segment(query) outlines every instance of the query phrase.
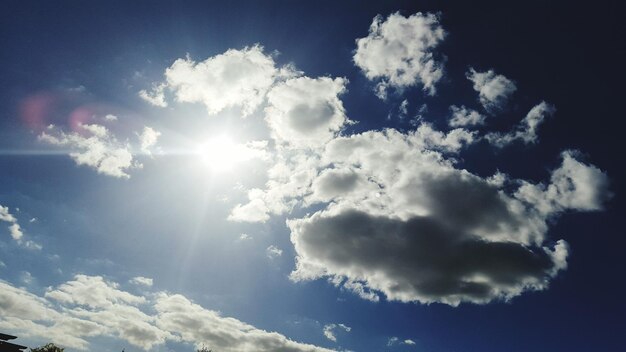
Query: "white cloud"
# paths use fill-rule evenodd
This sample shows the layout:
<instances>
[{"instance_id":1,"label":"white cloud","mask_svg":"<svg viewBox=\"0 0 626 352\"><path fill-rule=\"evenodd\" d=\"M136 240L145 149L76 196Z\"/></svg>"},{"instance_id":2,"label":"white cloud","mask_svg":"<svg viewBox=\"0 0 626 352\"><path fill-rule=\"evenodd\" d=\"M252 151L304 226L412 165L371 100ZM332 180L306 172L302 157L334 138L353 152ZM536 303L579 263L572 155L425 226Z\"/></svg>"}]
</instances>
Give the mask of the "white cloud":
<instances>
[{"instance_id":1,"label":"white cloud","mask_svg":"<svg viewBox=\"0 0 626 352\"><path fill-rule=\"evenodd\" d=\"M449 121L449 126L454 127L459 127L480 125L484 124L485 120L485 116L481 114L474 110L469 109L464 106L458 107L454 105L450 107L451 115L452 115Z\"/></svg>"},{"instance_id":2,"label":"white cloud","mask_svg":"<svg viewBox=\"0 0 626 352\"><path fill-rule=\"evenodd\" d=\"M114 137L106 127L96 124L79 124L79 131L67 133L52 126L48 130L41 133L37 138L42 142L57 146L64 146L70 149L69 156L79 165L84 165L93 168L99 173L115 177L126 178L130 177L128 171L137 165L133 160L133 155L129 146L121 143Z\"/></svg>"},{"instance_id":3,"label":"white cloud","mask_svg":"<svg viewBox=\"0 0 626 352\"><path fill-rule=\"evenodd\" d=\"M17 288L6 282L0 280L0 320L0 329L26 337L50 340L64 347L82 350L90 350L91 337L102 336L124 340L136 347L149 350L168 341L187 342L198 346L205 345L215 350L229 352L250 352L254 351L271 352L327 352L331 350L292 341L280 334L259 329L233 318L223 317L216 311L205 309L181 295L155 292L144 297L136 296L121 290L117 284L105 280L101 277L78 275L74 279L49 290L44 297L39 297L22 288Z\"/></svg>"},{"instance_id":4,"label":"white cloud","mask_svg":"<svg viewBox=\"0 0 626 352\"><path fill-rule=\"evenodd\" d=\"M31 293L22 288L17 288L6 282L0 280L0 302L4 302L0 307L0 327L3 331L14 332L20 332L20 335L26 337L40 337L48 339L54 336L55 342L69 347L81 349L86 349L88 343L80 337L81 334L76 330L67 328L72 326L70 319L53 308L51 303L46 300Z\"/></svg>"},{"instance_id":5,"label":"white cloud","mask_svg":"<svg viewBox=\"0 0 626 352\"><path fill-rule=\"evenodd\" d=\"M128 281L133 284L138 285L150 287L154 286L153 285L153 280L154 279L145 277L137 276Z\"/></svg>"},{"instance_id":6,"label":"white cloud","mask_svg":"<svg viewBox=\"0 0 626 352\"><path fill-rule=\"evenodd\" d=\"M153 84L151 91L142 90L138 93L141 98L147 102L155 106L161 107L163 108L168 106L167 101L166 103L164 91L168 84L163 83L161 84Z\"/></svg>"},{"instance_id":7,"label":"white cloud","mask_svg":"<svg viewBox=\"0 0 626 352\"><path fill-rule=\"evenodd\" d=\"M409 104L407 99L404 99L401 103L399 107L399 111L401 118L404 118L408 113L408 104Z\"/></svg>"},{"instance_id":8,"label":"white cloud","mask_svg":"<svg viewBox=\"0 0 626 352\"><path fill-rule=\"evenodd\" d=\"M23 247L30 250L37 251L41 250L43 248L42 245L39 244L31 240L27 240L21 243L23 246Z\"/></svg>"},{"instance_id":9,"label":"white cloud","mask_svg":"<svg viewBox=\"0 0 626 352\"><path fill-rule=\"evenodd\" d=\"M45 293L45 297L50 298L62 303L70 304L83 305L92 308L104 308L113 306L117 304L129 304L133 305L145 303L145 298L138 296L119 290L117 284L109 283L99 276L76 275L74 280L61 285L56 288Z\"/></svg>"},{"instance_id":10,"label":"white cloud","mask_svg":"<svg viewBox=\"0 0 626 352\"><path fill-rule=\"evenodd\" d=\"M176 60L165 72L166 86L172 91L179 102L202 103L206 106L208 113L212 115L231 107L240 107L244 116L252 114L263 101L266 93L277 78L292 76L298 74L291 67L277 68L272 57L264 53L261 46L257 45L240 50L230 49L224 53L206 59L200 62L196 62L188 58Z\"/></svg>"},{"instance_id":11,"label":"white cloud","mask_svg":"<svg viewBox=\"0 0 626 352\"><path fill-rule=\"evenodd\" d=\"M0 205L0 221L9 223L8 228L10 236L20 245L25 248L31 250L41 250L43 246L31 240L23 240L24 234L23 230L15 216L11 214L8 207ZM15 210L19 211L19 207Z\"/></svg>"},{"instance_id":12,"label":"white cloud","mask_svg":"<svg viewBox=\"0 0 626 352\"><path fill-rule=\"evenodd\" d=\"M151 148L155 146L157 142L158 138L161 134L161 133L150 127L144 126L143 132L139 135L141 151L147 154L151 154Z\"/></svg>"},{"instance_id":13,"label":"white cloud","mask_svg":"<svg viewBox=\"0 0 626 352\"><path fill-rule=\"evenodd\" d=\"M526 144L536 143L538 141L537 132L539 125L543 122L545 118L552 115L556 112L556 108L552 105L545 102L541 102L530 110L521 122L512 131L505 134L495 132L487 134L485 137L488 141L498 147L503 147L515 141L520 140Z\"/></svg>"},{"instance_id":14,"label":"white cloud","mask_svg":"<svg viewBox=\"0 0 626 352\"><path fill-rule=\"evenodd\" d=\"M228 220L234 221L245 222L263 222L268 221L270 217L268 214L269 210L263 200L258 198L250 199L250 201L246 204L239 204L234 207L229 216Z\"/></svg>"},{"instance_id":15,"label":"white cloud","mask_svg":"<svg viewBox=\"0 0 626 352\"><path fill-rule=\"evenodd\" d=\"M397 344L410 345L410 346L415 345L416 345L416 342L410 339L406 339L401 341L399 338L394 336L394 337L389 338L387 344L388 347L391 347Z\"/></svg>"},{"instance_id":16,"label":"white cloud","mask_svg":"<svg viewBox=\"0 0 626 352\"><path fill-rule=\"evenodd\" d=\"M17 219L10 213L9 208L4 206L0 205L0 221L3 221L11 223L16 223L17 221Z\"/></svg>"},{"instance_id":17,"label":"white cloud","mask_svg":"<svg viewBox=\"0 0 626 352\"><path fill-rule=\"evenodd\" d=\"M350 332L351 328L343 324L336 324L332 323L334 324L328 324L323 327L323 333L326 338L334 342L337 342L336 331L337 330L343 330L346 332Z\"/></svg>"},{"instance_id":18,"label":"white cloud","mask_svg":"<svg viewBox=\"0 0 626 352\"><path fill-rule=\"evenodd\" d=\"M378 193L379 185L376 180L363 173L356 173L350 170L362 169L360 164L352 168L338 169L333 169L326 166L334 162L333 157L322 160L324 155L329 155L328 149L343 142L345 137L336 137L324 145L326 152L316 149L312 150L292 149L280 149L276 151L274 164L268 172L269 180L266 184L266 189L253 189L248 192L248 203L235 205L228 219L234 221L261 222L267 221L271 214L282 214L290 211L297 206L313 204L330 200L339 197L348 198L354 200L362 198L365 193L372 198ZM427 148L448 153L457 153L460 149L474 141L474 133L461 129L456 129L445 133L435 130L430 124L421 124L417 129L406 136L407 148ZM399 134L392 129L387 132L395 136ZM389 161L399 162L394 154ZM374 135L366 132L367 137Z\"/></svg>"},{"instance_id":19,"label":"white cloud","mask_svg":"<svg viewBox=\"0 0 626 352\"><path fill-rule=\"evenodd\" d=\"M20 226L18 223L14 223L9 226L9 228L10 234L13 239L17 241L21 240L21 239L23 236L24 235Z\"/></svg>"},{"instance_id":20,"label":"white cloud","mask_svg":"<svg viewBox=\"0 0 626 352\"><path fill-rule=\"evenodd\" d=\"M271 245L267 247L266 252L268 258L270 259L274 259L278 257L282 256L283 252L282 250L273 245Z\"/></svg>"},{"instance_id":21,"label":"white cloud","mask_svg":"<svg viewBox=\"0 0 626 352\"><path fill-rule=\"evenodd\" d=\"M281 148L274 155L273 165L268 171L269 180L266 185L266 189L252 189L248 191L249 203L236 205L229 216L229 220L253 222L264 222L268 220L271 214L283 214L298 205L299 201L296 197L302 197L309 193L312 181L316 175L319 162L319 156L316 152L306 149Z\"/></svg>"},{"instance_id":22,"label":"white cloud","mask_svg":"<svg viewBox=\"0 0 626 352\"><path fill-rule=\"evenodd\" d=\"M475 133L459 128L452 130L447 133L435 130L429 123L421 123L412 135L413 142L416 147L421 148L444 151L446 152L453 153L459 152L463 147L473 142Z\"/></svg>"},{"instance_id":23,"label":"white cloud","mask_svg":"<svg viewBox=\"0 0 626 352\"><path fill-rule=\"evenodd\" d=\"M104 116L104 119L107 121L117 121L118 119L119 118L115 115L111 114L108 114Z\"/></svg>"},{"instance_id":24,"label":"white cloud","mask_svg":"<svg viewBox=\"0 0 626 352\"><path fill-rule=\"evenodd\" d=\"M232 318L223 318L217 312L205 309L193 303L183 296L175 295L161 294L156 300L155 308L158 315L158 326L179 336L184 341L195 343L197 346L204 345L218 351L235 352L257 351L262 352L302 352L331 351L316 346L294 342L277 333L264 331Z\"/></svg>"},{"instance_id":25,"label":"white cloud","mask_svg":"<svg viewBox=\"0 0 626 352\"><path fill-rule=\"evenodd\" d=\"M256 214L251 217L264 221L272 214L283 214L297 207L315 206L319 210L302 218L288 220L297 257L297 265L290 277L294 280L309 280L326 277L336 285L374 302L381 294L390 300L457 305L463 302L487 303L493 300L507 300L529 290L545 290L553 277L567 266L568 245L562 240L551 246L545 245L549 219L567 209L587 210L579 199L595 199L601 205L605 191L601 182L589 183L589 190L564 187L571 178L582 179L602 178L604 174L566 159L564 169L553 174L555 204L562 204L550 213L539 211L547 196L538 197L543 186L525 187L531 191L509 193L505 185L507 177L501 174L483 178L456 167L454 159L446 157L447 153L457 154L465 145L473 142L475 134L459 128L446 133L435 130L432 125L422 123L414 132L402 133L395 130L371 131L349 136L334 136L321 150L279 149L275 157L277 161L269 171L266 188L249 191L250 203L237 206L231 215L247 207L254 207Z\"/></svg>"},{"instance_id":26,"label":"white cloud","mask_svg":"<svg viewBox=\"0 0 626 352\"><path fill-rule=\"evenodd\" d=\"M543 216L550 216L568 209L583 211L594 211L601 210L605 201L611 197L608 178L601 170L594 166L585 164L575 159L577 153L573 151L564 151L562 155L562 165L552 172L550 183L546 185L542 183L536 184L521 180L521 185L515 193L515 197L534 206Z\"/></svg>"},{"instance_id":27,"label":"white cloud","mask_svg":"<svg viewBox=\"0 0 626 352\"><path fill-rule=\"evenodd\" d=\"M34 279L31 273L27 271L23 271L20 275L20 280L23 284L27 285L31 285L33 283Z\"/></svg>"},{"instance_id":28,"label":"white cloud","mask_svg":"<svg viewBox=\"0 0 626 352\"><path fill-rule=\"evenodd\" d=\"M307 77L299 77L277 84L268 94L268 106L265 111L267 122L272 132L273 138L280 143L285 143L296 146L315 147L322 145L336 135L350 121L346 118L344 109L339 97L345 90L346 80L342 78L335 78L323 77L315 79Z\"/></svg>"},{"instance_id":29,"label":"white cloud","mask_svg":"<svg viewBox=\"0 0 626 352\"><path fill-rule=\"evenodd\" d=\"M496 74L492 69L485 72L478 72L472 68L470 70L467 74L468 79L473 82L473 87L479 94L479 100L486 110L492 112L502 109L507 103L509 98L517 89L515 83L504 76Z\"/></svg>"},{"instance_id":30,"label":"white cloud","mask_svg":"<svg viewBox=\"0 0 626 352\"><path fill-rule=\"evenodd\" d=\"M433 51L445 37L445 33L440 25L437 15L417 13L406 18L398 13L393 13L385 20L379 15L374 18L367 37L356 40L357 48L353 57L354 62L364 73L369 80L377 80L377 95L384 100L390 87L400 90L410 86L421 85L425 91L432 95L435 93L435 84L443 77L443 64L435 58Z\"/></svg>"},{"instance_id":31,"label":"white cloud","mask_svg":"<svg viewBox=\"0 0 626 352\"><path fill-rule=\"evenodd\" d=\"M321 160L336 167L349 167L357 170L367 179L375 180L380 187L376 192L364 189L360 197L335 198L325 209L305 218L290 220L291 237L298 255L296 269L292 274L293 280L308 280L321 277L331 277L335 281L383 293L388 299L404 301L439 302L456 305L462 302L486 303L495 299L508 299L528 290L546 289L551 277L566 267L567 245L561 240L552 248L544 245L548 219L567 209L592 210L600 207L607 193L606 176L596 168L582 164L566 152L562 166L553 172L551 186L525 184L513 195L505 193L499 184L458 169L424 144L414 142L415 136L391 131L371 132L335 139L328 144ZM550 211L542 211L547 201Z\"/></svg>"},{"instance_id":32,"label":"white cloud","mask_svg":"<svg viewBox=\"0 0 626 352\"><path fill-rule=\"evenodd\" d=\"M337 282L336 286L340 286L351 292L355 294L361 298L373 302L377 302L380 300L380 296L376 293L372 291L369 287L367 287L366 283L354 281L349 279L344 281L343 278L338 278L340 279L335 281Z\"/></svg>"}]
</instances>

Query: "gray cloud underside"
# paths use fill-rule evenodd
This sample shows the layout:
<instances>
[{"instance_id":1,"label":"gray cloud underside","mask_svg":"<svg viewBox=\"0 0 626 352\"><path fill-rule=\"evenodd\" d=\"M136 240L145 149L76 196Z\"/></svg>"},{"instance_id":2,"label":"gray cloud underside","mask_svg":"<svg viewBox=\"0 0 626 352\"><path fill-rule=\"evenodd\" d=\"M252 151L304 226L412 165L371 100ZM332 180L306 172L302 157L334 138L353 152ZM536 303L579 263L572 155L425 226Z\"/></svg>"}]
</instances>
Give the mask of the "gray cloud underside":
<instances>
[{"instance_id":1,"label":"gray cloud underside","mask_svg":"<svg viewBox=\"0 0 626 352\"><path fill-rule=\"evenodd\" d=\"M553 250L546 248L530 248L515 242L489 242L470 234L455 232L454 227L430 217L415 217L405 221L382 216L373 216L362 211L349 209L335 215L318 214L306 220L292 225L292 239L301 255L323 264L326 274L339 275L355 280L365 280L371 288L385 293L388 298L402 301L439 302L456 305L463 301L485 304L495 298L504 298L517 295L526 289L543 289L562 264L560 255L567 252L566 244L560 241Z\"/></svg>"}]
</instances>

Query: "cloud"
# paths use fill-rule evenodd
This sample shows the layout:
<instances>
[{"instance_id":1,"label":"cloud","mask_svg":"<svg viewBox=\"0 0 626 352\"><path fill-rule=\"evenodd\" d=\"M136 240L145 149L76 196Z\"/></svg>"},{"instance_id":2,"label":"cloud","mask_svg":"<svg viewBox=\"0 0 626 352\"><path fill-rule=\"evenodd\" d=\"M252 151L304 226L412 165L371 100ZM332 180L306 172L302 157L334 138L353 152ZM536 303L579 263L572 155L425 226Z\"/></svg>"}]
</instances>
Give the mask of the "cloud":
<instances>
[{"instance_id":1,"label":"cloud","mask_svg":"<svg viewBox=\"0 0 626 352\"><path fill-rule=\"evenodd\" d=\"M24 235L20 226L18 223L14 223L9 226L9 228L10 234L13 239L17 241L19 241L23 236Z\"/></svg>"},{"instance_id":2,"label":"cloud","mask_svg":"<svg viewBox=\"0 0 626 352\"><path fill-rule=\"evenodd\" d=\"M153 285L153 280L154 279L145 277L137 276L128 281L133 284L138 285L150 287L154 286Z\"/></svg>"},{"instance_id":3,"label":"cloud","mask_svg":"<svg viewBox=\"0 0 626 352\"><path fill-rule=\"evenodd\" d=\"M399 341L398 337L394 337L396 336L389 338L387 344L388 347L390 347L394 345Z\"/></svg>"},{"instance_id":4,"label":"cloud","mask_svg":"<svg viewBox=\"0 0 626 352\"><path fill-rule=\"evenodd\" d=\"M272 132L273 138L278 142L298 146L318 147L334 137L344 126L350 122L346 117L342 102L338 99L340 95L344 93L347 80L339 78L320 77L322 78L297 77L278 84L268 93L268 106L265 110L266 121Z\"/></svg>"},{"instance_id":5,"label":"cloud","mask_svg":"<svg viewBox=\"0 0 626 352\"><path fill-rule=\"evenodd\" d=\"M139 135L141 151L147 154L151 154L151 148L155 146L157 142L158 138L161 134L161 133L148 126L144 126L143 132Z\"/></svg>"},{"instance_id":6,"label":"cloud","mask_svg":"<svg viewBox=\"0 0 626 352\"><path fill-rule=\"evenodd\" d=\"M38 137L39 141L56 146L68 147L70 149L69 156L79 165L84 165L92 168L102 174L120 178L127 178L131 176L127 173L130 169L139 166L134 161L130 146L119 142L117 140L106 127L96 124L79 124L77 131L67 133L51 125L48 130L41 133Z\"/></svg>"},{"instance_id":7,"label":"cloud","mask_svg":"<svg viewBox=\"0 0 626 352\"><path fill-rule=\"evenodd\" d=\"M33 283L34 279L34 278L31 273L27 271L23 271L20 275L20 281L26 285L30 285Z\"/></svg>"},{"instance_id":8,"label":"cloud","mask_svg":"<svg viewBox=\"0 0 626 352\"><path fill-rule=\"evenodd\" d=\"M498 147L503 147L515 141L520 140L526 144L536 143L538 141L537 130L540 124L543 123L544 119L552 115L556 112L556 108L552 105L545 102L541 102L530 110L521 122L510 132L504 134L495 132L489 133L485 137L489 142Z\"/></svg>"},{"instance_id":9,"label":"cloud","mask_svg":"<svg viewBox=\"0 0 626 352\"><path fill-rule=\"evenodd\" d=\"M328 276L335 282L344 282L381 293L391 300L428 303L438 302L454 305L464 302L487 303L495 299L509 299L527 290L545 290L551 278L566 267L568 248L564 241L557 241L555 246L544 245L548 219L566 210L594 210L600 207L608 191L606 176L597 168L577 162L572 153L565 153L561 167L552 172L551 183L547 186L523 182L517 192L508 195L498 184L455 168L438 154L410 142L412 136L392 131L370 132L336 139L328 144L322 159L335 166L358 167L364 178L375 180L380 187L377 192L363 191L360 196L337 198L324 209L304 218L288 220L297 256L297 268L291 275L293 280L308 280Z\"/></svg>"},{"instance_id":10,"label":"cloud","mask_svg":"<svg viewBox=\"0 0 626 352\"><path fill-rule=\"evenodd\" d=\"M503 108L507 103L509 98L517 89L515 83L504 76L496 74L492 69L485 72L478 72L471 67L466 76L469 80L473 82L473 89L479 93L479 101L487 111L494 112Z\"/></svg>"},{"instance_id":11,"label":"cloud","mask_svg":"<svg viewBox=\"0 0 626 352\"><path fill-rule=\"evenodd\" d=\"M0 324L2 331L17 333L21 336L47 340L52 339L61 346L81 350L90 350L90 338L102 336L124 340L136 347L147 350L169 341L186 342L199 346L204 345L216 350L228 352L250 352L254 351L275 352L279 351L298 352L323 352L331 350L292 341L280 334L259 329L233 318L223 317L216 311L205 309L181 295L162 292L153 292L144 297L133 295L120 289L118 284L97 276L77 275L73 280L49 289L43 298L0 280Z\"/></svg>"},{"instance_id":12,"label":"cloud","mask_svg":"<svg viewBox=\"0 0 626 352\"><path fill-rule=\"evenodd\" d=\"M170 67L165 70L165 82L154 89L152 93L139 94L147 100L155 100L163 106L163 90L166 88L172 91L178 102L201 103L205 105L209 114L214 115L225 109L233 107L240 107L244 116L253 113L264 100L266 93L278 78L290 77L299 74L291 67L277 68L272 57L264 53L262 46L257 45L250 47L246 47L241 50L231 49L222 54L210 57L203 61L197 62L188 57L176 60Z\"/></svg>"},{"instance_id":13,"label":"cloud","mask_svg":"<svg viewBox=\"0 0 626 352\"><path fill-rule=\"evenodd\" d=\"M0 221L2 221L12 223L16 223L17 221L17 219L10 213L9 208L4 206L0 205Z\"/></svg>"},{"instance_id":14,"label":"cloud","mask_svg":"<svg viewBox=\"0 0 626 352\"><path fill-rule=\"evenodd\" d=\"M597 168L578 162L571 153L565 155L562 166L553 171L549 185L536 185L523 181L513 181L501 174L483 178L456 167L454 159L447 156L456 154L473 141L475 134L461 128L446 132L438 131L430 124L422 123L415 131L404 133L392 129L365 132L348 136L336 136L324 144L321 150L279 149L276 157L278 161L268 172L269 179L265 189L254 189L249 192L250 203L237 206L231 215L247 207L256 207L256 218L264 221L272 214L283 214L297 207L314 206L315 212L302 218L287 220L297 255L296 266L290 277L297 281L327 278L338 287L351 291L365 299L377 301L382 294L389 300L456 305L465 302L482 304L497 300L508 300L526 291L546 289L552 278L567 267L568 244L562 240L554 242L547 239L548 221L566 210L590 210L602 204L607 190L604 173ZM519 184L517 191L509 186L511 182ZM544 211L546 204L550 204L550 211Z\"/></svg>"},{"instance_id":15,"label":"cloud","mask_svg":"<svg viewBox=\"0 0 626 352\"><path fill-rule=\"evenodd\" d=\"M133 305L138 304L145 303L145 298L128 293L117 289L119 285L106 282L103 278L98 276L76 275L74 280L61 285L54 290L51 290L45 293L45 297L50 298L62 303L81 305L93 308L104 308L120 304L129 304Z\"/></svg>"},{"instance_id":16,"label":"cloud","mask_svg":"<svg viewBox=\"0 0 626 352\"><path fill-rule=\"evenodd\" d=\"M371 149L386 148L385 137L379 137L387 134L392 138L400 138L400 133L394 130L387 130L382 134L375 132L365 132L362 141L352 143L350 138L337 136L324 145L324 150L279 149L275 154L274 164L268 172L269 180L266 185L266 189L253 189L248 192L248 203L236 205L229 217L229 221L266 222L272 214L284 214L298 206L315 204L337 198L355 199L362 198L365 194L369 197L375 196L380 187L376 180L361 172L355 174L354 170L362 169L362 165L356 164L351 168L329 168L325 166L336 162L333 150L337 149L337 156L351 148L351 144L371 144ZM417 129L407 135L402 148L420 150L427 148L448 153L457 153L460 149L474 141L474 133L459 128L445 133L436 130L429 124L421 124ZM392 163L388 167L393 168L396 162L402 162L396 155L389 155L391 159L383 161L382 164ZM374 135L376 140L366 140ZM393 150L394 146L388 146Z\"/></svg>"},{"instance_id":17,"label":"cloud","mask_svg":"<svg viewBox=\"0 0 626 352\"><path fill-rule=\"evenodd\" d=\"M268 213L269 211L265 203L262 199L255 198L251 198L247 204L239 204L234 207L228 217L228 220L232 221L245 222L263 222L268 221L270 217ZM250 193L255 194L254 189Z\"/></svg>"},{"instance_id":18,"label":"cloud","mask_svg":"<svg viewBox=\"0 0 626 352\"><path fill-rule=\"evenodd\" d=\"M385 19L379 15L374 18L367 37L361 38L356 41L357 46L353 58L355 64L361 69L368 79L377 81L377 95L384 100L390 88L401 90L408 87L419 85L432 96L436 93L435 84L443 77L443 64L435 58L434 49L443 41L445 34L436 15L418 13L405 17L396 12L390 15Z\"/></svg>"},{"instance_id":19,"label":"cloud","mask_svg":"<svg viewBox=\"0 0 626 352\"><path fill-rule=\"evenodd\" d=\"M455 153L461 150L465 146L473 142L475 133L459 128L452 130L447 133L442 132L434 129L431 124L425 123L421 123L413 134L413 141L416 147L443 151L451 153Z\"/></svg>"},{"instance_id":20,"label":"cloud","mask_svg":"<svg viewBox=\"0 0 626 352\"><path fill-rule=\"evenodd\" d=\"M305 220L289 222L293 241L299 256L297 260L324 267L324 275L339 276L365 281L368 287L385 294L388 299L406 302L417 301L424 303L439 302L457 306L460 302L486 303L494 299L514 297L527 289L544 289L551 277L559 271L567 255L567 245L561 241L553 249L544 247L531 250L522 244L510 242L488 242L472 234L452 233L444 224L427 217L417 217L404 221L383 216L373 216L361 211L348 209L333 215L321 213ZM301 265L291 276L298 278L311 275L308 271L302 272Z\"/></svg>"},{"instance_id":21,"label":"cloud","mask_svg":"<svg viewBox=\"0 0 626 352\"><path fill-rule=\"evenodd\" d=\"M30 250L38 251L42 249L43 247L43 246L31 240L27 240L21 243L23 246L23 247Z\"/></svg>"},{"instance_id":22,"label":"cloud","mask_svg":"<svg viewBox=\"0 0 626 352\"><path fill-rule=\"evenodd\" d=\"M18 332L25 337L36 337L49 338L54 335L56 342L65 346L81 349L86 349L88 343L80 337L82 335L79 330L72 329L74 320L53 308L51 303L45 299L28 292L22 288L17 288L4 281L0 281L0 302L4 302L0 306L0 327L3 331ZM90 331L98 331L95 328Z\"/></svg>"},{"instance_id":23,"label":"cloud","mask_svg":"<svg viewBox=\"0 0 626 352\"><path fill-rule=\"evenodd\" d=\"M416 342L410 339L406 339L402 341L397 337L394 336L394 337L389 338L387 344L388 347L391 347L398 344L408 345L413 346L411 345L416 345Z\"/></svg>"},{"instance_id":24,"label":"cloud","mask_svg":"<svg viewBox=\"0 0 626 352\"><path fill-rule=\"evenodd\" d=\"M354 192L363 192L364 188L368 188L368 181L364 176L352 169L346 168L344 169L325 169L313 180L311 187L313 193L309 199L310 202L326 202L336 198L349 195Z\"/></svg>"},{"instance_id":25,"label":"cloud","mask_svg":"<svg viewBox=\"0 0 626 352\"><path fill-rule=\"evenodd\" d=\"M191 342L197 345L206 345L215 350L236 352L253 351L268 352L273 351L280 352L331 351L311 345L298 343L290 340L284 336L274 332L266 332L232 318L223 318L217 312L205 309L193 303L181 295L175 295L161 294L156 300L155 308L158 315L158 326L179 336L184 341Z\"/></svg>"},{"instance_id":26,"label":"cloud","mask_svg":"<svg viewBox=\"0 0 626 352\"><path fill-rule=\"evenodd\" d=\"M401 103L398 109L400 114L401 118L404 118L408 113L408 104L409 104L407 99L404 99Z\"/></svg>"},{"instance_id":27,"label":"cloud","mask_svg":"<svg viewBox=\"0 0 626 352\"><path fill-rule=\"evenodd\" d=\"M157 84L153 85L150 91L142 90L138 93L140 98L151 104L155 106L164 108L168 106L167 101L166 103L164 91L168 85L164 83L160 83L162 84Z\"/></svg>"},{"instance_id":28,"label":"cloud","mask_svg":"<svg viewBox=\"0 0 626 352\"><path fill-rule=\"evenodd\" d=\"M117 121L118 119L118 117L112 114L108 114L104 116L104 119L107 121Z\"/></svg>"},{"instance_id":29,"label":"cloud","mask_svg":"<svg viewBox=\"0 0 626 352\"><path fill-rule=\"evenodd\" d=\"M271 245L267 247L266 252L268 258L270 259L274 259L278 257L282 256L283 252L282 250L273 245Z\"/></svg>"},{"instance_id":30,"label":"cloud","mask_svg":"<svg viewBox=\"0 0 626 352\"><path fill-rule=\"evenodd\" d=\"M43 249L41 245L31 240L23 240L24 234L23 230L15 216L11 214L9 208L5 206L0 205L0 221L9 223L8 228L10 236L20 245L25 248L31 250L39 250Z\"/></svg>"},{"instance_id":31,"label":"cloud","mask_svg":"<svg viewBox=\"0 0 626 352\"><path fill-rule=\"evenodd\" d=\"M319 153L307 148L303 149L293 148L280 148L274 154L273 165L268 171L269 180L266 185L266 189L252 189L248 191L248 203L236 205L229 216L230 221L265 222L270 218L270 214L282 214L291 210L300 203L300 198L310 192L311 182L316 175L319 164Z\"/></svg>"},{"instance_id":32,"label":"cloud","mask_svg":"<svg viewBox=\"0 0 626 352\"><path fill-rule=\"evenodd\" d=\"M345 325L340 323L341 324L328 324L323 327L323 333L326 338L334 342L337 342L336 334L336 330L343 330L346 332L350 332L351 328Z\"/></svg>"},{"instance_id":33,"label":"cloud","mask_svg":"<svg viewBox=\"0 0 626 352\"><path fill-rule=\"evenodd\" d=\"M542 183L534 184L521 180L521 185L515 193L515 197L534 206L543 216L550 216L569 209L581 211L595 211L603 209L603 203L612 196L609 190L609 181L607 175L595 166L582 163L575 158L579 153L569 150L561 153L562 161L561 166L552 172L550 184L546 185Z\"/></svg>"},{"instance_id":34,"label":"cloud","mask_svg":"<svg viewBox=\"0 0 626 352\"><path fill-rule=\"evenodd\" d=\"M451 117L449 121L449 126L454 127L475 126L484 124L485 120L485 116L481 114L474 110L469 109L464 106L458 107L453 104L450 108L451 113Z\"/></svg>"}]
</instances>

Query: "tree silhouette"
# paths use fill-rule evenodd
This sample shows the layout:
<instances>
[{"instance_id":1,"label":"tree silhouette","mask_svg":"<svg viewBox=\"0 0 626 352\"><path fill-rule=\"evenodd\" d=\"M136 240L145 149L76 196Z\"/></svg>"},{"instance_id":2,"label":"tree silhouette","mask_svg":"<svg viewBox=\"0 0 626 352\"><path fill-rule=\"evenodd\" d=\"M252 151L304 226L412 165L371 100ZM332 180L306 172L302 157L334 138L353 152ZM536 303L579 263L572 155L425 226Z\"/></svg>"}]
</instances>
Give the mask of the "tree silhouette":
<instances>
[{"instance_id":1,"label":"tree silhouette","mask_svg":"<svg viewBox=\"0 0 626 352\"><path fill-rule=\"evenodd\" d=\"M31 348L30 351L33 352L64 352L64 348L59 347L52 343L49 343L45 345L37 348Z\"/></svg>"}]
</instances>

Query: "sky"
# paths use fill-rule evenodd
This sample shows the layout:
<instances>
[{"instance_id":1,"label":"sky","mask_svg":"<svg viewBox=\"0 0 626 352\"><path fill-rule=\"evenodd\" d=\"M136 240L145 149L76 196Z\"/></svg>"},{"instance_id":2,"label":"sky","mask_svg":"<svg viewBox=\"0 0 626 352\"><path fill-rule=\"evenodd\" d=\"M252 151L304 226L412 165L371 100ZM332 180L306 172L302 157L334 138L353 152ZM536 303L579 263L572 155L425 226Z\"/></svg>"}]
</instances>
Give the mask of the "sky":
<instances>
[{"instance_id":1,"label":"sky","mask_svg":"<svg viewBox=\"0 0 626 352\"><path fill-rule=\"evenodd\" d=\"M626 323L623 213L626 171L620 146L623 142L624 27L619 2L521 2L514 5L488 1L459 2L413 1L263 1L196 2L152 1L9 1L0 15L0 313L0 331L18 336L18 344L34 347L51 341L72 351L192 351L206 346L216 352L277 351L623 351Z\"/></svg>"}]
</instances>

